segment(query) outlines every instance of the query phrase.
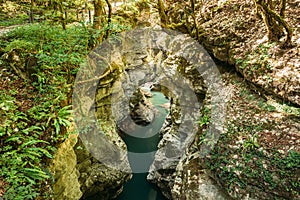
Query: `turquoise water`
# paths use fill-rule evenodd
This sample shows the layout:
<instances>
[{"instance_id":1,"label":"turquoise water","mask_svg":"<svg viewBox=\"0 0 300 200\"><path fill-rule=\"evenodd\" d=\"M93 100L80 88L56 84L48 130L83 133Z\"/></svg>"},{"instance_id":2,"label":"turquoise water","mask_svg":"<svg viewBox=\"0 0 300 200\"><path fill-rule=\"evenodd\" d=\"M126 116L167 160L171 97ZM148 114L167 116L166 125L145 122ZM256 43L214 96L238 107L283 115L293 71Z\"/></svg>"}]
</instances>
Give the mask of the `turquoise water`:
<instances>
[{"instance_id":1,"label":"turquoise water","mask_svg":"<svg viewBox=\"0 0 300 200\"><path fill-rule=\"evenodd\" d=\"M161 105L169 102L162 93L158 92L150 92L154 95L150 98L150 100L157 110L154 121L149 125L147 126L147 130L145 133L145 128L137 129L134 135L138 134L145 135L151 135L151 137L143 138L139 138L124 134L123 139L127 146L129 152L142 153L153 152L152 154L147 156L141 162L149 168L154 159L155 151L157 150L157 146L160 139L159 132L163 124L168 113L167 109L161 106ZM133 178L126 183L124 185L123 191L117 199L120 200L165 200L161 192L155 185L148 182L146 178L148 173L133 173ZM128 159L133 170L138 163L135 158L128 153Z\"/></svg>"}]
</instances>

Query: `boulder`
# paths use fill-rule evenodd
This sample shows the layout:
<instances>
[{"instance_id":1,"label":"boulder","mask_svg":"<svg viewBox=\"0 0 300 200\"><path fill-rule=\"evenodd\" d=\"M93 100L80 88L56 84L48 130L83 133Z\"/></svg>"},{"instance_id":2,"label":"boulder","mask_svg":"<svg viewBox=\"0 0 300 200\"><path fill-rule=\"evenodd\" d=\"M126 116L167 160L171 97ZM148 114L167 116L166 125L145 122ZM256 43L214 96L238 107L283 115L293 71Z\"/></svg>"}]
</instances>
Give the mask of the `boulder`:
<instances>
[{"instance_id":1,"label":"boulder","mask_svg":"<svg viewBox=\"0 0 300 200\"><path fill-rule=\"evenodd\" d=\"M149 100L150 99L147 99L146 95L149 96L146 92L139 88L136 93L135 92L132 98L131 97L130 106L131 111L130 115L134 122L139 125L145 125L149 124L154 120L155 114L155 109Z\"/></svg>"}]
</instances>

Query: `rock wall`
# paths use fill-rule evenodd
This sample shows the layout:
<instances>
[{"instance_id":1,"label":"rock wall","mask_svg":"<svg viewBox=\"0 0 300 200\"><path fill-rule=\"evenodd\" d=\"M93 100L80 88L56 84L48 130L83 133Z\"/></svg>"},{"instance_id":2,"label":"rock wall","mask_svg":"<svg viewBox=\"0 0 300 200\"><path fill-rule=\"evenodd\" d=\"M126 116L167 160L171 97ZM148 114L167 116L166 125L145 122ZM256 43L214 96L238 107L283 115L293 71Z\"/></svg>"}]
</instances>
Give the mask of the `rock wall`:
<instances>
[{"instance_id":1,"label":"rock wall","mask_svg":"<svg viewBox=\"0 0 300 200\"><path fill-rule=\"evenodd\" d=\"M80 199L83 193L80 188L81 187L78 179L79 177L79 172L76 166L77 164L77 158L75 153L74 148L78 140L78 135L72 134L65 140L65 142L61 144L54 158L49 167L50 170L53 176L54 182L53 187L54 199L78 200Z\"/></svg>"},{"instance_id":2,"label":"rock wall","mask_svg":"<svg viewBox=\"0 0 300 200\"><path fill-rule=\"evenodd\" d=\"M95 197L102 200L108 200L117 197L122 191L124 182L131 178L130 174L118 171L108 167L94 158L82 143L77 134L71 134L60 146L57 151L54 158L49 167L54 179L53 190L53 198L56 199L75 200L84 199Z\"/></svg>"},{"instance_id":3,"label":"rock wall","mask_svg":"<svg viewBox=\"0 0 300 200\"><path fill-rule=\"evenodd\" d=\"M166 122L165 127L161 133L163 138L159 145L159 149L156 154L154 162L150 168L151 172L148 178L162 188L162 192L171 199L177 167L182 157L186 156L190 145L193 143L198 127L197 120L199 120L202 100L204 99L207 88L203 77L206 77L208 82L214 80L213 76L207 79L214 74L213 68L214 64L206 52L196 45L195 41L188 38L184 35L180 35L171 32L167 34L159 28L157 29L139 29L126 33L117 40L104 43L100 47L90 54L89 60L86 71L93 76L84 79L85 74L82 74L83 79L78 80L81 84L82 91L78 94L85 103L86 110L90 111L95 107L97 116L101 123L108 123L112 127L125 128L122 132L130 131L130 128L134 129L135 123L129 116L131 112L130 105L130 99L139 87L145 83L156 83L162 86L161 91L171 99L171 107L170 114ZM201 65L193 65L185 59L201 59ZM96 100L95 106L92 100L95 85L97 85ZM195 44L198 48L198 52L194 48L188 49ZM104 132L108 138L112 138L113 136ZM193 190L196 194L190 196L197 196L199 191ZM113 143L121 142L116 138ZM197 66L201 69L199 72ZM97 83L92 81L96 79ZM90 92L91 96L87 96ZM122 126L125 122L126 126Z\"/></svg>"},{"instance_id":4,"label":"rock wall","mask_svg":"<svg viewBox=\"0 0 300 200\"><path fill-rule=\"evenodd\" d=\"M254 1L199 1L193 6L191 2L181 0L177 1L167 0L165 6L170 28L187 33L199 41L214 57L223 62L231 65L231 73L222 74L223 81L229 83L230 87L224 87L231 96L228 107L228 114L226 118L226 128L214 152L203 160L210 161L209 168L199 159L194 165L207 174L223 188L226 189L231 198L240 199L299 199L299 187L295 187L297 176L292 171L298 171L298 168L289 168L290 164L280 164L295 154L299 156L298 140L300 131L299 126L299 107L300 103L299 82L299 29L294 29L293 38L294 46L283 49L281 45L284 38L276 43L268 41L266 28L261 18L257 15ZM192 196L186 191L194 191L185 181L191 179L189 172L178 166L180 176L158 174L151 177L162 183L163 187L169 187L168 197L188 199ZM300 22L297 16L299 2L287 2L287 13L285 19L292 27L298 27ZM195 139L199 141L194 144L194 150L190 148L190 156L197 152L197 143L202 142L201 138L206 130L204 124L203 132ZM285 107L290 110L298 110L290 116L279 107ZM244 84L233 71L238 71L249 84ZM286 127L287 122L293 127L293 131L285 131L282 127ZM246 148L250 139L254 147ZM191 164L193 159L187 156L186 161ZM269 110L265 108L274 105L270 102L278 102ZM254 160L250 162L242 159L246 157ZM201 183L201 172L196 176ZM264 163L262 169L258 167L260 163ZM180 190L188 194L179 195ZM287 139L278 139L279 135ZM221 70L228 70L222 65ZM189 168L195 169L189 164ZM295 106L286 105L290 103ZM253 88L255 92L249 90ZM293 118L298 119L289 121ZM286 104L282 102L290 102Z\"/></svg>"},{"instance_id":5,"label":"rock wall","mask_svg":"<svg viewBox=\"0 0 300 200\"><path fill-rule=\"evenodd\" d=\"M193 157L193 154L189 153L187 156L182 158L176 168L176 174L174 178L174 184L171 191L172 199L189 200L197 199L201 200L205 200L209 199L214 200L222 200L231 199L224 189L219 187L216 181L212 178L210 176L206 169L201 168L198 163L201 163L201 159Z\"/></svg>"},{"instance_id":6,"label":"rock wall","mask_svg":"<svg viewBox=\"0 0 300 200\"><path fill-rule=\"evenodd\" d=\"M179 101L175 97L169 96L171 99L171 107L170 112L160 133L162 135L162 139L158 145L159 149L155 156L155 160L150 168L151 171L147 177L148 180L158 185L165 197L169 199L191 200L198 199L202 200L207 199L217 199L219 200L230 199L224 190L221 189L217 182L207 173L206 169L202 168L201 165L202 160L199 156L200 152L197 144L200 134L198 133L194 138L190 145L184 152L181 156L176 159L172 155L168 155L168 151L163 148L169 142L179 144L178 137L178 130L181 123L184 123L182 117ZM198 95L202 97L202 92ZM171 93L165 92L166 95ZM160 170L154 170L158 168Z\"/></svg>"},{"instance_id":7,"label":"rock wall","mask_svg":"<svg viewBox=\"0 0 300 200\"><path fill-rule=\"evenodd\" d=\"M131 178L130 174L111 168L100 162L96 159L84 148L83 144L79 141L76 145L74 149L77 156L77 163L76 168L79 172L78 181L81 187L80 187L83 194L81 199L94 198L104 200L108 200L116 198L122 191L124 183Z\"/></svg>"},{"instance_id":8,"label":"rock wall","mask_svg":"<svg viewBox=\"0 0 300 200\"><path fill-rule=\"evenodd\" d=\"M117 80L122 72L122 64L118 65L114 62L109 71L105 71L95 84L81 84L77 82L78 88L74 89L73 102L80 101L73 104L76 121L84 115L78 114L78 110L85 112L88 116L92 116L96 115L96 123L93 128L86 121L82 122L75 121L76 127L80 135L75 135L62 144L56 156L60 161L55 161L50 170L55 174L54 195L59 197L56 199L85 199L94 198L106 200L116 198L122 191L124 183L131 178L130 168L126 152L126 145L118 134L116 125L113 121L111 109L112 104L111 97L113 93L121 92L120 88L114 85L118 85ZM72 174L72 180L62 177ZM93 88L96 94L88 95ZM77 76L80 82L82 73ZM96 126L102 129L96 131ZM64 162L70 160L71 164ZM62 167L60 163L66 163ZM110 160L114 161L112 165L111 164ZM73 141L72 144L69 140Z\"/></svg>"},{"instance_id":9,"label":"rock wall","mask_svg":"<svg viewBox=\"0 0 300 200\"><path fill-rule=\"evenodd\" d=\"M286 16L285 19L294 30L292 40L295 44L289 48L282 48L281 41L276 42L268 40L266 33L267 31L262 18L257 13L254 1L247 0L243 1L234 0L229 2L227 1L203 1L195 2L194 8L189 2L181 0L178 1L168 0L165 5L170 28L187 33L200 42L213 56L221 61L235 66L236 70L240 72L246 80L252 83L255 89L260 88L260 93L272 94L286 101L290 102L299 106L300 105L299 74L299 48L300 44L299 39L300 35L299 26L300 21L298 17L298 12L299 2L287 2Z\"/></svg>"},{"instance_id":10,"label":"rock wall","mask_svg":"<svg viewBox=\"0 0 300 200\"><path fill-rule=\"evenodd\" d=\"M138 91L133 94L134 95L130 100L130 107L131 113L130 111L130 116L135 123L143 126L149 124L154 121L155 115L155 109L151 103L147 98L146 95L148 94L148 97L151 96L151 93L147 94L146 92L139 88Z\"/></svg>"}]
</instances>

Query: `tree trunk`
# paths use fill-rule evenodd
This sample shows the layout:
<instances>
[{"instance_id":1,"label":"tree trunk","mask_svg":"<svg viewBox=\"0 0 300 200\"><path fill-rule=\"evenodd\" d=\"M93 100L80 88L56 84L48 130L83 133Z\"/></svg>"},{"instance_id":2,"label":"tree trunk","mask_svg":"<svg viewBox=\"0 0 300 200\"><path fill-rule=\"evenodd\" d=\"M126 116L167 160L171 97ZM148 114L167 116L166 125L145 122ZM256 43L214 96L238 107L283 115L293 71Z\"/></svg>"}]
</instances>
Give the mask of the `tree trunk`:
<instances>
[{"instance_id":1,"label":"tree trunk","mask_svg":"<svg viewBox=\"0 0 300 200\"><path fill-rule=\"evenodd\" d=\"M267 0L266 4L268 5L270 9L274 10L274 7L273 0Z\"/></svg>"},{"instance_id":2,"label":"tree trunk","mask_svg":"<svg viewBox=\"0 0 300 200\"><path fill-rule=\"evenodd\" d=\"M166 28L167 24L167 20L168 22L167 17L165 11L164 2L162 0L158 0L158 9L161 22L161 26L164 28Z\"/></svg>"},{"instance_id":3,"label":"tree trunk","mask_svg":"<svg viewBox=\"0 0 300 200\"><path fill-rule=\"evenodd\" d=\"M195 36L198 41L199 38L199 30L197 25L197 21L195 13L195 0L190 0L191 3L192 15L193 20L194 24L195 32Z\"/></svg>"},{"instance_id":4,"label":"tree trunk","mask_svg":"<svg viewBox=\"0 0 300 200\"><path fill-rule=\"evenodd\" d=\"M68 15L67 11L64 12L65 16L65 20L67 23L68 19Z\"/></svg>"},{"instance_id":5,"label":"tree trunk","mask_svg":"<svg viewBox=\"0 0 300 200\"><path fill-rule=\"evenodd\" d=\"M76 20L79 21L79 10L80 9L76 8Z\"/></svg>"},{"instance_id":6,"label":"tree trunk","mask_svg":"<svg viewBox=\"0 0 300 200\"><path fill-rule=\"evenodd\" d=\"M286 2L286 0L281 0L280 9L280 16L283 18L285 18Z\"/></svg>"},{"instance_id":7,"label":"tree trunk","mask_svg":"<svg viewBox=\"0 0 300 200\"><path fill-rule=\"evenodd\" d=\"M92 10L88 9L89 22L91 25L92 22L92 18L91 11Z\"/></svg>"},{"instance_id":8,"label":"tree trunk","mask_svg":"<svg viewBox=\"0 0 300 200\"><path fill-rule=\"evenodd\" d=\"M107 27L106 33L104 38L107 39L110 33L110 28L112 13L112 7L109 1L110 0L105 0L108 6L108 19L107 23L108 29Z\"/></svg>"},{"instance_id":9,"label":"tree trunk","mask_svg":"<svg viewBox=\"0 0 300 200\"><path fill-rule=\"evenodd\" d=\"M85 21L84 17L85 19L84 14L84 12L82 10L81 15L81 21L85 22L83 21Z\"/></svg>"},{"instance_id":10,"label":"tree trunk","mask_svg":"<svg viewBox=\"0 0 300 200\"><path fill-rule=\"evenodd\" d=\"M66 30L66 24L64 14L64 9L62 3L60 3L59 6L60 13L60 17L61 23L63 30Z\"/></svg>"},{"instance_id":11,"label":"tree trunk","mask_svg":"<svg viewBox=\"0 0 300 200\"><path fill-rule=\"evenodd\" d=\"M100 0L94 0L94 19L93 28L97 30L100 30L101 26L101 21L102 23L101 18L103 13L102 12L103 8L102 1Z\"/></svg>"},{"instance_id":12,"label":"tree trunk","mask_svg":"<svg viewBox=\"0 0 300 200\"><path fill-rule=\"evenodd\" d=\"M83 17L84 15L83 20L86 25L86 15L88 12L87 2L85 0L84 7L84 11L83 12L84 14Z\"/></svg>"},{"instance_id":13,"label":"tree trunk","mask_svg":"<svg viewBox=\"0 0 300 200\"><path fill-rule=\"evenodd\" d=\"M284 29L286 32L286 39L284 43L284 46L290 46L292 42L291 43L292 32L290 27L287 22L283 19L283 17L279 15L273 10L272 10L264 0L256 0L256 5L261 12L264 22L268 31L268 37L270 41L274 41L277 42L281 39L280 38L284 36Z\"/></svg>"},{"instance_id":14,"label":"tree trunk","mask_svg":"<svg viewBox=\"0 0 300 200\"><path fill-rule=\"evenodd\" d=\"M31 0L30 10L29 15L29 23L34 23L34 16L33 11L35 4L34 0Z\"/></svg>"},{"instance_id":15,"label":"tree trunk","mask_svg":"<svg viewBox=\"0 0 300 200\"><path fill-rule=\"evenodd\" d=\"M126 0L123 0L123 2L125 10L127 9L127 4Z\"/></svg>"}]
</instances>

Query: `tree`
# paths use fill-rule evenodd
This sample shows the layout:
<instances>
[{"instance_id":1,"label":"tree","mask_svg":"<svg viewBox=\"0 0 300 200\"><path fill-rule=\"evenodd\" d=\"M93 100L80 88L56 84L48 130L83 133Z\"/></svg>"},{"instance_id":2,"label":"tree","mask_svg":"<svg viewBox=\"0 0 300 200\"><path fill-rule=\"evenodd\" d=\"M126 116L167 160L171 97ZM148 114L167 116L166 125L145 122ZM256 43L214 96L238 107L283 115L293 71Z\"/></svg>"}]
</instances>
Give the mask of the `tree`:
<instances>
[{"instance_id":1,"label":"tree","mask_svg":"<svg viewBox=\"0 0 300 200\"><path fill-rule=\"evenodd\" d=\"M291 43L292 31L288 23L284 20L286 5L286 0L281 0L280 6L280 14L276 13L274 8L273 1L271 0L255 0L256 5L257 9L260 13L266 26L268 33L268 37L270 41L273 41L278 42L286 33L286 39L284 43L284 46L291 46L292 42Z\"/></svg>"},{"instance_id":2,"label":"tree","mask_svg":"<svg viewBox=\"0 0 300 200\"><path fill-rule=\"evenodd\" d=\"M102 21L101 19L104 12L103 11L103 7L102 0L94 0L94 19L93 28L97 30L99 30L101 27Z\"/></svg>"},{"instance_id":3,"label":"tree","mask_svg":"<svg viewBox=\"0 0 300 200\"><path fill-rule=\"evenodd\" d=\"M157 4L160 18L161 22L161 26L164 28L166 28L168 20L167 19L167 15L166 17L164 2L162 0L158 0L158 3Z\"/></svg>"},{"instance_id":4,"label":"tree","mask_svg":"<svg viewBox=\"0 0 300 200\"><path fill-rule=\"evenodd\" d=\"M65 14L64 5L63 3L65 2L58 2L58 5L60 13L60 19L63 29L66 30L66 21L65 16L66 18Z\"/></svg>"},{"instance_id":5,"label":"tree","mask_svg":"<svg viewBox=\"0 0 300 200\"><path fill-rule=\"evenodd\" d=\"M105 0L108 6L108 19L107 23L108 29L107 27L106 33L104 37L106 39L107 39L110 33L109 29L110 30L111 19L112 17L112 7L109 1L110 0Z\"/></svg>"},{"instance_id":6,"label":"tree","mask_svg":"<svg viewBox=\"0 0 300 200\"><path fill-rule=\"evenodd\" d=\"M35 4L34 0L31 0L30 4L29 19L29 23L33 23L34 22L34 18L33 11Z\"/></svg>"},{"instance_id":7,"label":"tree","mask_svg":"<svg viewBox=\"0 0 300 200\"><path fill-rule=\"evenodd\" d=\"M194 23L193 23L195 30L195 36L198 41L199 38L199 30L197 25L197 21L195 13L196 12L195 9L195 0L190 0L191 6L191 16L193 20Z\"/></svg>"}]
</instances>

